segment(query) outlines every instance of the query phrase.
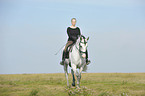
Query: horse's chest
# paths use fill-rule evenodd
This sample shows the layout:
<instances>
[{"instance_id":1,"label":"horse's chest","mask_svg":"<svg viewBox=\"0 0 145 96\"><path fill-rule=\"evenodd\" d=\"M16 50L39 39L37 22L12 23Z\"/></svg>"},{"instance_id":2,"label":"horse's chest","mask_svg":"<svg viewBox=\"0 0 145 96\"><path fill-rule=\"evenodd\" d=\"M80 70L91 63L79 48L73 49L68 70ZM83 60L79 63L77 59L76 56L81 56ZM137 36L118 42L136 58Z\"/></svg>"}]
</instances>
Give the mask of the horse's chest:
<instances>
[{"instance_id":1,"label":"horse's chest","mask_svg":"<svg viewBox=\"0 0 145 96\"><path fill-rule=\"evenodd\" d=\"M78 69L79 68L82 66L82 60L80 59L78 63L77 65L76 63Z\"/></svg>"}]
</instances>

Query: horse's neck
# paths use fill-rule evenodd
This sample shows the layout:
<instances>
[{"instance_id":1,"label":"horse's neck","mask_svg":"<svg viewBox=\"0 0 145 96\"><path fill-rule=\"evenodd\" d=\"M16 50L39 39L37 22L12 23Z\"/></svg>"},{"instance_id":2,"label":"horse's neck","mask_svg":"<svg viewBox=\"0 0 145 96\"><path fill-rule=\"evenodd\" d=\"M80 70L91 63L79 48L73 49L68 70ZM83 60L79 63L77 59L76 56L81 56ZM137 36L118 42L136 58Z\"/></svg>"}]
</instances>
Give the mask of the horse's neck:
<instances>
[{"instance_id":1,"label":"horse's neck","mask_svg":"<svg viewBox=\"0 0 145 96\"><path fill-rule=\"evenodd\" d=\"M74 53L75 54L79 56L80 56L79 47L79 45L78 40L74 46L73 45L72 51L72 55Z\"/></svg>"}]
</instances>

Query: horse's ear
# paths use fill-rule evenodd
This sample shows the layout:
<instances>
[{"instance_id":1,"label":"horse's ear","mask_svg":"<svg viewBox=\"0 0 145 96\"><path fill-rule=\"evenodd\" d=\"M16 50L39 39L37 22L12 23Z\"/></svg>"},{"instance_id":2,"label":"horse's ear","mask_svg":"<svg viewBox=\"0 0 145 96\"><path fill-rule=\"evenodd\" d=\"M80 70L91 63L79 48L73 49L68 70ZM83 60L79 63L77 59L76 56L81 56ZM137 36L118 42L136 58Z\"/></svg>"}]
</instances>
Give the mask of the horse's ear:
<instances>
[{"instance_id":1,"label":"horse's ear","mask_svg":"<svg viewBox=\"0 0 145 96\"><path fill-rule=\"evenodd\" d=\"M89 38L89 36L87 39L88 42Z\"/></svg>"}]
</instances>

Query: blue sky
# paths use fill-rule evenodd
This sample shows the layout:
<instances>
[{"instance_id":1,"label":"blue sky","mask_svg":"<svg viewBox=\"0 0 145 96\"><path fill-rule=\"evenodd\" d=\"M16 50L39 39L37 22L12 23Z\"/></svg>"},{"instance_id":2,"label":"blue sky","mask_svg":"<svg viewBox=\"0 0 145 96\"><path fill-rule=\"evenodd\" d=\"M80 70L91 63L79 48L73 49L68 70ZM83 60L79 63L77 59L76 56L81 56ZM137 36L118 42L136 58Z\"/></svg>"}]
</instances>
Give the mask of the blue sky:
<instances>
[{"instance_id":1,"label":"blue sky","mask_svg":"<svg viewBox=\"0 0 145 96\"><path fill-rule=\"evenodd\" d=\"M68 38L66 32L67 27L71 25L70 19L74 17L77 19L77 24L76 26L80 27L81 33L87 37L90 37L88 44L89 57L92 62L88 67L88 72L145 72L145 0L90 0L72 0L33 0L1 0L0 3L0 74L10 74L33 73L63 73L63 67L59 63L61 59L61 51L58 55L54 55L66 42Z\"/></svg>"}]
</instances>

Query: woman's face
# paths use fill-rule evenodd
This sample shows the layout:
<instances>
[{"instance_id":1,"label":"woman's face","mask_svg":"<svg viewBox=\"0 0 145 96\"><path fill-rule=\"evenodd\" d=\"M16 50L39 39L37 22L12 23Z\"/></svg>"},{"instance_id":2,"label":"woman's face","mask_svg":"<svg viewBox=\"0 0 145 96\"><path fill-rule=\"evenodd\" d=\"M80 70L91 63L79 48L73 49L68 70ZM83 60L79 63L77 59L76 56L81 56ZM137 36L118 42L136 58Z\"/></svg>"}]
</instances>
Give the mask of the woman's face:
<instances>
[{"instance_id":1,"label":"woman's face","mask_svg":"<svg viewBox=\"0 0 145 96\"><path fill-rule=\"evenodd\" d=\"M74 18L71 22L74 27L76 24L76 20Z\"/></svg>"}]
</instances>

